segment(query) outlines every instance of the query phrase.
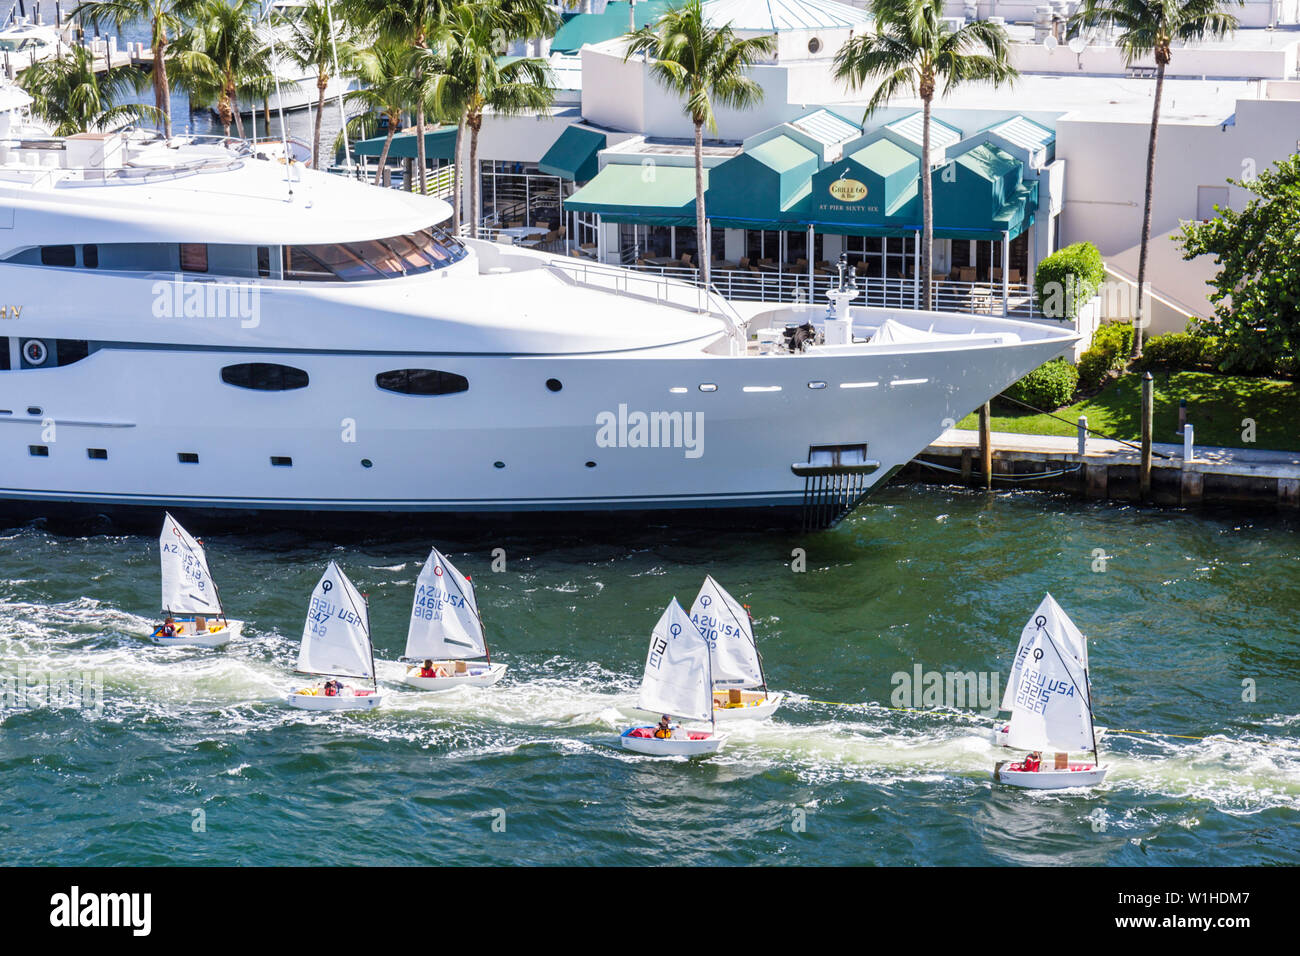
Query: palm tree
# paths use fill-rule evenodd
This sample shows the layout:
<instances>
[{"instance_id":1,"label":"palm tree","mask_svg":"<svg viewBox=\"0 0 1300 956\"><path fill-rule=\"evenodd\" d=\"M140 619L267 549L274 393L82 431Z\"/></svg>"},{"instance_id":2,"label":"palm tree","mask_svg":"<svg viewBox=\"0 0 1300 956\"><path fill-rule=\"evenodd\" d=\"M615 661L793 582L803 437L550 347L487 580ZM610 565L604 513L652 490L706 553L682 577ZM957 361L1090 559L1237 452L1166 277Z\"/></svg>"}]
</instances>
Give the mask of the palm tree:
<instances>
[{"instance_id":1,"label":"palm tree","mask_svg":"<svg viewBox=\"0 0 1300 956\"><path fill-rule=\"evenodd\" d=\"M656 22L627 35L628 43L624 63L639 52L654 61L649 72L660 84L684 100L684 110L694 124L697 242L703 285L709 284L711 250L707 247L702 148L704 127L716 135L715 105L744 110L758 103L764 94L761 87L747 75L747 68L776 49L776 37L771 35L740 39L729 26L713 27L706 20L700 0L686 0L681 6L669 10Z\"/></svg>"},{"instance_id":2,"label":"palm tree","mask_svg":"<svg viewBox=\"0 0 1300 956\"><path fill-rule=\"evenodd\" d=\"M856 90L873 80L880 81L869 101L865 115L870 115L903 90L919 96L923 105L923 124L920 186L922 197L923 229L920 266L925 310L932 309L933 203L930 163L932 103L937 92L943 95L965 82L984 81L996 86L1013 80L1019 75L1009 62L1009 38L1003 26L985 21L973 21L954 31L944 20L944 0L873 0L872 11L876 32L853 36L835 58L835 76Z\"/></svg>"},{"instance_id":3,"label":"palm tree","mask_svg":"<svg viewBox=\"0 0 1300 956\"><path fill-rule=\"evenodd\" d=\"M381 40L374 45L358 52L355 59L354 73L363 83L362 88L346 93L346 101L364 106L368 113L378 113L387 120L387 135L379 157L375 177L375 185L381 185L383 170L394 135L400 126L403 111L412 101L415 94L412 76L412 52L411 47Z\"/></svg>"},{"instance_id":4,"label":"palm tree","mask_svg":"<svg viewBox=\"0 0 1300 956\"><path fill-rule=\"evenodd\" d=\"M178 85L188 89L194 102L207 104L215 100L218 113L228 136L233 121L238 136L243 138L244 130L238 104L239 93L262 88L270 74L269 51L254 27L261 0L202 0L194 12L192 25L175 43L170 67Z\"/></svg>"},{"instance_id":5,"label":"palm tree","mask_svg":"<svg viewBox=\"0 0 1300 956\"><path fill-rule=\"evenodd\" d=\"M86 48L72 46L64 57L39 62L19 74L18 83L33 97L32 112L51 125L54 136L67 136L81 132L105 130L124 122L158 118L156 109L145 104L123 101L141 93L147 85L143 74L129 65L118 65L96 75L93 56Z\"/></svg>"},{"instance_id":6,"label":"palm tree","mask_svg":"<svg viewBox=\"0 0 1300 956\"><path fill-rule=\"evenodd\" d=\"M427 49L428 38L444 20L453 0L341 0L346 18L358 29L362 28L380 38L404 44L416 51ZM427 159L425 141L426 116L423 97L419 97L415 105L417 148L418 183L421 194L427 193ZM417 89L421 86L422 72L427 61L419 56L415 61L415 74L413 78Z\"/></svg>"},{"instance_id":7,"label":"palm tree","mask_svg":"<svg viewBox=\"0 0 1300 956\"><path fill-rule=\"evenodd\" d=\"M1165 71L1172 58L1172 41L1194 42L1210 38L1220 38L1235 30L1238 24L1236 17L1226 12L1226 6L1240 6L1244 0L1086 0L1073 19L1076 25L1117 27L1120 32L1115 41L1130 63L1138 58L1153 54L1156 65L1156 81L1146 163L1144 207L1139 257L1134 332L1130 357L1134 359L1142 355L1144 323L1143 314L1147 256L1151 229L1154 170L1161 100Z\"/></svg>"},{"instance_id":8,"label":"palm tree","mask_svg":"<svg viewBox=\"0 0 1300 956\"><path fill-rule=\"evenodd\" d=\"M296 67L315 73L318 94L314 122L312 164L317 170L321 167L320 145L325 93L330 79L336 69L341 74L351 67L351 62L355 54L351 28L344 23L336 23L331 16L331 8L326 0L309 0L304 6L295 11L295 15L288 19L289 33L284 54Z\"/></svg>"},{"instance_id":9,"label":"palm tree","mask_svg":"<svg viewBox=\"0 0 1300 956\"><path fill-rule=\"evenodd\" d=\"M101 22L112 22L120 32L129 24L142 21L150 25L150 45L153 56L152 77L156 115L161 117L166 137L171 138L170 86L166 66L170 36L180 32L184 26L184 21L198 5L198 0L87 0L73 9L72 16L85 15L97 31Z\"/></svg>"},{"instance_id":10,"label":"palm tree","mask_svg":"<svg viewBox=\"0 0 1300 956\"><path fill-rule=\"evenodd\" d=\"M478 139L486 111L506 117L549 108L555 99L546 62L538 58L504 59L500 51L504 44L551 28L555 14L540 0L467 0L449 11L445 20L433 36L425 58L428 66L421 89L421 102L430 104L443 115L458 115L458 154L464 139L461 133L468 130L469 215L471 235L477 238L481 214L481 181L478 173ZM458 174L456 190L460 190Z\"/></svg>"}]
</instances>

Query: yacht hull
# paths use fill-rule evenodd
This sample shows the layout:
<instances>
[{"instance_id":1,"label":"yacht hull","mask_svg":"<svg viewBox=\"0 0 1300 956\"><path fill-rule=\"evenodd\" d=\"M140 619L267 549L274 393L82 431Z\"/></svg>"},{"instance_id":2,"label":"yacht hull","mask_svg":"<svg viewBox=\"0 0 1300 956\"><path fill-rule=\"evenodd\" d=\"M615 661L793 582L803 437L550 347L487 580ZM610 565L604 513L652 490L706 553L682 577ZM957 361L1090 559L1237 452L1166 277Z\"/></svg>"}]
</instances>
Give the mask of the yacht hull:
<instances>
[{"instance_id":1,"label":"yacht hull","mask_svg":"<svg viewBox=\"0 0 1300 956\"><path fill-rule=\"evenodd\" d=\"M23 513L73 516L171 510L191 515L285 517L424 514L454 520L583 512L659 513L754 510L778 524L801 516L817 480L798 476L791 465L808 461L812 446L863 445L877 469L857 477L854 499L871 493L953 422L1071 343L1059 338L957 350L882 354L726 357L701 354L548 356L317 352L293 348L233 352L217 348L167 349L104 346L67 367L6 371L0 382L0 450L7 463L0 485L0 504ZM374 385L381 371L415 367L434 368L464 376L471 385L458 395L414 396L385 392ZM222 367L245 362L278 363L307 371L309 387L264 393L223 382ZM160 402L159 379L186 383L184 402Z\"/></svg>"}]
</instances>

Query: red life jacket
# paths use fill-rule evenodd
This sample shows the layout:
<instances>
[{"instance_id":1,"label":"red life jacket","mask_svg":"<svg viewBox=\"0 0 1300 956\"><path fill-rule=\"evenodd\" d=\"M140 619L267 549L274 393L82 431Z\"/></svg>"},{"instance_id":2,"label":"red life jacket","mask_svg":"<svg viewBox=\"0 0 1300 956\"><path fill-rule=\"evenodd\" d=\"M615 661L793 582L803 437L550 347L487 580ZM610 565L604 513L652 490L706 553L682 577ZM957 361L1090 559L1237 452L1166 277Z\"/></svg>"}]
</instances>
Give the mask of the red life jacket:
<instances>
[{"instance_id":1,"label":"red life jacket","mask_svg":"<svg viewBox=\"0 0 1300 956\"><path fill-rule=\"evenodd\" d=\"M337 686L331 682L327 682L324 689L325 696L337 696Z\"/></svg>"},{"instance_id":2,"label":"red life jacket","mask_svg":"<svg viewBox=\"0 0 1300 956\"><path fill-rule=\"evenodd\" d=\"M1024 770L1031 772L1037 772L1040 767L1040 760L1032 757L1026 757L1024 764Z\"/></svg>"},{"instance_id":3,"label":"red life jacket","mask_svg":"<svg viewBox=\"0 0 1300 956\"><path fill-rule=\"evenodd\" d=\"M432 668L426 668L422 667L419 676L422 678L434 678L437 676L435 670Z\"/></svg>"},{"instance_id":4,"label":"red life jacket","mask_svg":"<svg viewBox=\"0 0 1300 956\"><path fill-rule=\"evenodd\" d=\"M161 627L161 634L165 637L175 637L175 626L171 624L163 624Z\"/></svg>"}]
</instances>

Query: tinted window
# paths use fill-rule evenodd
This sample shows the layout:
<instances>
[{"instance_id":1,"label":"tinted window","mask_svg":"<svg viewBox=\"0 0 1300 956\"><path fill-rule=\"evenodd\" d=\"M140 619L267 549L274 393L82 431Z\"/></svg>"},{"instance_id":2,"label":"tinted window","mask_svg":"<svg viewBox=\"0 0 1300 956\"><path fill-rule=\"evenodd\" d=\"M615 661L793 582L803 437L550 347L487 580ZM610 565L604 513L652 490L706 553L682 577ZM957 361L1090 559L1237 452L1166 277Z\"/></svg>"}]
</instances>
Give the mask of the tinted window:
<instances>
[{"instance_id":1,"label":"tinted window","mask_svg":"<svg viewBox=\"0 0 1300 956\"><path fill-rule=\"evenodd\" d=\"M73 245L58 245L56 246L42 246L41 251L41 265L75 267L75 250Z\"/></svg>"},{"instance_id":2,"label":"tinted window","mask_svg":"<svg viewBox=\"0 0 1300 956\"><path fill-rule=\"evenodd\" d=\"M208 269L208 249L206 244L182 243L179 247L179 258L180 270L184 272L193 272L206 273Z\"/></svg>"},{"instance_id":3,"label":"tinted window","mask_svg":"<svg viewBox=\"0 0 1300 956\"><path fill-rule=\"evenodd\" d=\"M99 261L98 246L94 244L88 244L83 247L83 265L87 268L98 268Z\"/></svg>"},{"instance_id":4,"label":"tinted window","mask_svg":"<svg viewBox=\"0 0 1300 956\"><path fill-rule=\"evenodd\" d=\"M463 376L453 373L427 369L401 369L379 373L376 377L376 383L379 388L390 391L414 395L442 395L468 391L469 385L468 380Z\"/></svg>"},{"instance_id":5,"label":"tinted window","mask_svg":"<svg viewBox=\"0 0 1300 956\"><path fill-rule=\"evenodd\" d=\"M309 383L308 374L303 370L287 366L267 363L243 363L222 368L221 376L224 383L243 388L271 391L298 389L307 387Z\"/></svg>"},{"instance_id":6,"label":"tinted window","mask_svg":"<svg viewBox=\"0 0 1300 956\"><path fill-rule=\"evenodd\" d=\"M431 227L410 234L366 241L330 244L290 246L284 248L285 278L312 281L353 281L401 276L425 272L448 265L464 257L467 251L457 239Z\"/></svg>"}]
</instances>

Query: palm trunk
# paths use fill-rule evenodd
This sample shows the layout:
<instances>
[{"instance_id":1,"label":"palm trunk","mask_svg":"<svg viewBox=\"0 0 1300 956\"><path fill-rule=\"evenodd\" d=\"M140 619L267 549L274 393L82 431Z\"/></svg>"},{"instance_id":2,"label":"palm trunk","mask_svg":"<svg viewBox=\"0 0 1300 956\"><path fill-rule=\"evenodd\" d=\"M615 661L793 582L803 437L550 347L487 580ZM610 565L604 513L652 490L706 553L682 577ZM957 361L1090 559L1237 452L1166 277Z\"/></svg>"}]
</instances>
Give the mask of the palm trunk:
<instances>
[{"instance_id":1,"label":"palm trunk","mask_svg":"<svg viewBox=\"0 0 1300 956\"><path fill-rule=\"evenodd\" d=\"M153 49L152 79L155 96L155 105L163 119L165 137L172 138L172 127L170 109L170 90L165 68L165 61L168 42L165 32L161 31L155 19L153 26L155 41Z\"/></svg>"},{"instance_id":2,"label":"palm trunk","mask_svg":"<svg viewBox=\"0 0 1300 956\"><path fill-rule=\"evenodd\" d=\"M375 185L382 185L382 175L396 128L397 122L392 114L388 114L389 120L386 138L379 157L375 177Z\"/></svg>"},{"instance_id":3,"label":"palm trunk","mask_svg":"<svg viewBox=\"0 0 1300 956\"><path fill-rule=\"evenodd\" d=\"M1144 294L1147 258L1152 219L1152 200L1159 117L1166 61L1160 51L1156 50L1157 74L1147 158L1143 221L1140 246L1133 342L1130 356L1133 360L1142 356L1144 322L1150 320L1144 313Z\"/></svg>"},{"instance_id":4,"label":"palm trunk","mask_svg":"<svg viewBox=\"0 0 1300 956\"><path fill-rule=\"evenodd\" d=\"M710 259L711 251L707 246L702 149L703 131L703 122L697 119L694 124L694 158L695 166L697 245L698 265L703 286L707 289L710 281Z\"/></svg>"},{"instance_id":5,"label":"palm trunk","mask_svg":"<svg viewBox=\"0 0 1300 956\"><path fill-rule=\"evenodd\" d=\"M318 77L317 83L318 89L318 97L316 113L314 120L314 135L313 142L312 163L313 169L320 169L320 150L323 110L325 98L325 92L328 81L323 74Z\"/></svg>"},{"instance_id":6,"label":"palm trunk","mask_svg":"<svg viewBox=\"0 0 1300 956\"><path fill-rule=\"evenodd\" d=\"M455 157L453 174L454 178L453 213L453 232L458 235L463 218L462 214L463 196L462 174L466 121L466 116L463 111L459 117L454 151Z\"/></svg>"},{"instance_id":7,"label":"palm trunk","mask_svg":"<svg viewBox=\"0 0 1300 956\"><path fill-rule=\"evenodd\" d=\"M271 125L271 111L269 105L269 96L263 96L263 110L265 121L265 137L268 139L272 138ZM288 161L288 157L286 157L286 162Z\"/></svg>"},{"instance_id":8,"label":"palm trunk","mask_svg":"<svg viewBox=\"0 0 1300 956\"><path fill-rule=\"evenodd\" d=\"M932 309L932 284L931 279L933 251L933 212L932 179L930 172L929 161L931 141L931 120L932 98L924 98L923 103L923 132L921 174L921 186L923 209L923 230L920 263L921 274L918 278L923 288L922 308L928 312Z\"/></svg>"},{"instance_id":9,"label":"palm trunk","mask_svg":"<svg viewBox=\"0 0 1300 956\"><path fill-rule=\"evenodd\" d=\"M244 129L238 103L237 95L233 89L230 96L231 108L237 136L241 139L245 138Z\"/></svg>"},{"instance_id":10,"label":"palm trunk","mask_svg":"<svg viewBox=\"0 0 1300 956\"><path fill-rule=\"evenodd\" d=\"M481 216L479 205L481 200L480 178L478 174L477 161L478 136L481 119L471 119L469 122L470 138L468 172L470 188L470 209L469 213L471 222L470 235L475 239L479 238L479 224Z\"/></svg>"}]
</instances>

